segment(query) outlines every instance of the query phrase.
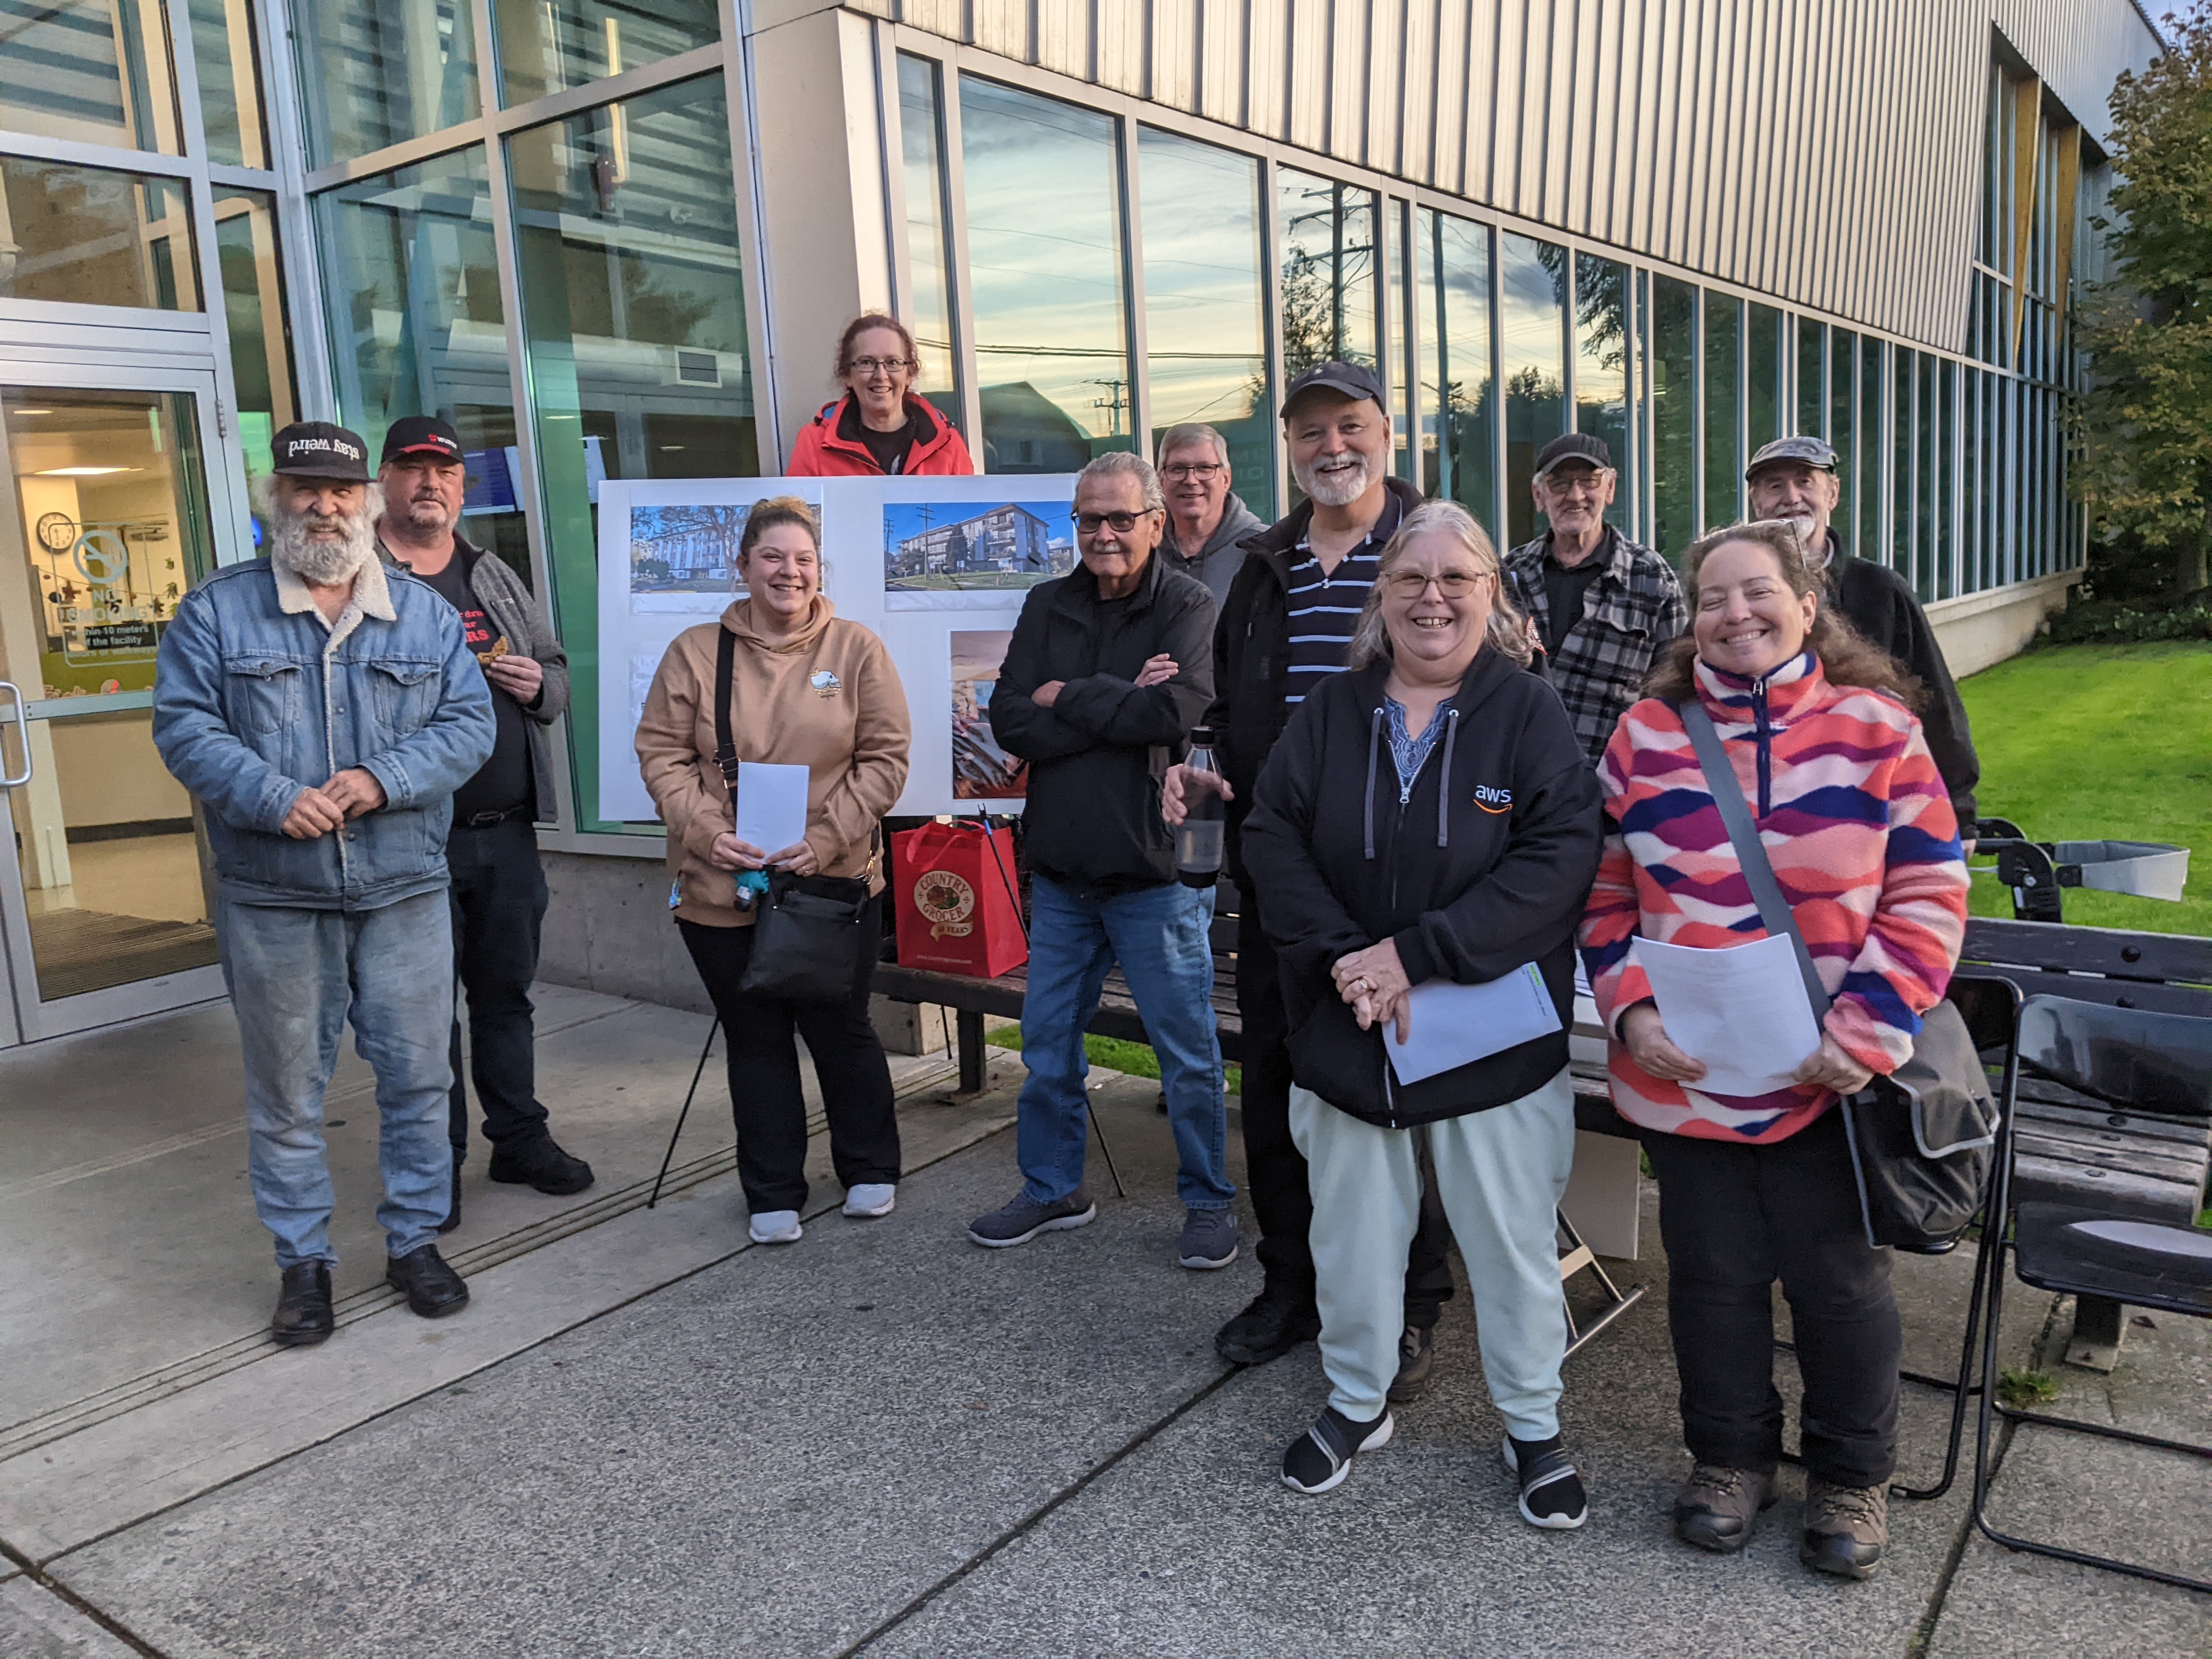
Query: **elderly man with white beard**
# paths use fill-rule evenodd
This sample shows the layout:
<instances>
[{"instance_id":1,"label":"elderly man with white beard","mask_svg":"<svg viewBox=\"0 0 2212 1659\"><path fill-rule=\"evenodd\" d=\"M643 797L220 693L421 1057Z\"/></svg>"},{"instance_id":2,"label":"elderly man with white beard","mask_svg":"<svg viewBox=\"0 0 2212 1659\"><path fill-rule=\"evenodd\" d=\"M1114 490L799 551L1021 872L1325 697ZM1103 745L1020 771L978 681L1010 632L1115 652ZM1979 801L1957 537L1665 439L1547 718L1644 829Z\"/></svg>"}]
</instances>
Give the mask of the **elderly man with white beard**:
<instances>
[{"instance_id":1,"label":"elderly man with white beard","mask_svg":"<svg viewBox=\"0 0 2212 1659\"><path fill-rule=\"evenodd\" d=\"M1237 992L1243 1035L1242 1127L1248 1162L1247 1185L1261 1235L1256 1250L1265 1272L1262 1291L1216 1335L1217 1352L1235 1364L1263 1364L1318 1334L1314 1263L1308 1239L1313 1213L1305 1160L1291 1138L1288 1023L1273 950L1261 926L1261 903L1241 858L1241 829L1258 775L1294 708L1327 677L1343 671L1353 629L1374 581L1380 552L1421 495L1387 472L1393 437L1382 386L1368 368L1337 360L1306 368L1288 386L1281 415L1294 479L1307 499L1275 526L1243 541L1244 560L1230 586L1215 634L1214 700L1204 723L1213 730L1220 775L1170 769L1162 807L1170 824L1181 821L1186 792L1210 786L1228 798L1227 865L1240 890ZM1432 1329L1451 1289L1449 1228L1431 1191L1425 1191L1419 1225L1410 1250L1401 1369L1389 1395L1402 1401L1425 1387L1433 1367Z\"/></svg>"},{"instance_id":2,"label":"elderly man with white beard","mask_svg":"<svg viewBox=\"0 0 2212 1659\"><path fill-rule=\"evenodd\" d=\"M276 434L264 509L269 556L227 566L186 594L162 635L154 696L154 738L168 769L204 807L218 884L220 957L242 1037L250 1187L283 1277L271 1334L282 1346L311 1346L331 1334L332 1194L323 1138L323 1101L346 1022L377 1080L387 1280L425 1318L457 1312L470 1294L433 1242L450 1201L447 1036L454 1000L444 848L453 793L491 754L496 728L483 673L465 647L460 617L429 586L377 561L374 526L381 507L360 437L334 424L302 422Z\"/></svg>"}]
</instances>

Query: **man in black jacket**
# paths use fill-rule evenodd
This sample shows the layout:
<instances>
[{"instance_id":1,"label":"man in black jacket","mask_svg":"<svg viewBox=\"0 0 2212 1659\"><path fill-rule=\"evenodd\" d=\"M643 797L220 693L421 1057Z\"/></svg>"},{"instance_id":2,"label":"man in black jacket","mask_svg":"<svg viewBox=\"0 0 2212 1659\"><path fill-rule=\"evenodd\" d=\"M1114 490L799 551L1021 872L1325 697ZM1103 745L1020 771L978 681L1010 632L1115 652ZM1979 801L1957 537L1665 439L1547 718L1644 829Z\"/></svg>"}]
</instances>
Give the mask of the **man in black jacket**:
<instances>
[{"instance_id":1,"label":"man in black jacket","mask_svg":"<svg viewBox=\"0 0 2212 1659\"><path fill-rule=\"evenodd\" d=\"M1029 763L1024 845L1031 877L1029 964L1022 1024L1026 1077L1018 1103L1018 1156L1025 1182L1015 1199L970 1224L973 1242L996 1249L1025 1243L1042 1232L1086 1225L1097 1213L1082 1183L1088 1127L1084 1036L1108 972L1118 960L1157 1054L1180 1163L1178 1193L1188 1211L1176 1258L1188 1269L1224 1268L1238 1255L1233 1188L1227 1176L1223 1071L1212 1009L1212 888L1192 889L1176 880L1171 840L1160 816L1161 782L1211 697L1213 601L1203 585L1156 557L1167 514L1154 468L1139 456L1113 453L1093 460L1079 476L1073 504L1082 568L1033 588L1025 601L988 706L993 732L1002 749Z\"/></svg>"},{"instance_id":2,"label":"man in black jacket","mask_svg":"<svg viewBox=\"0 0 2212 1659\"><path fill-rule=\"evenodd\" d=\"M1217 1352L1234 1364L1263 1364L1319 1333L1309 1231L1313 1213L1307 1164L1291 1137L1289 1027L1275 952L1261 925L1261 901L1243 865L1240 834L1259 774L1293 709L1322 681L1343 669L1353 625L1372 586L1379 552L1421 495L1387 472L1392 435L1381 383L1363 366L1334 361L1304 371L1287 388L1282 416L1294 479L1308 498L1279 523L1243 544L1248 556L1231 586L1214 637L1214 702L1206 716L1228 788L1228 862L1240 889L1237 990L1243 1054L1242 1116L1249 1189L1261 1235L1256 1249L1266 1273L1261 1292L1217 1334ZM1402 1370L1394 1396L1404 1400L1425 1383L1433 1363L1432 1328L1451 1288L1449 1228L1437 1205L1425 1200L1409 1262ZM1168 812L1174 818L1194 775L1178 768L1168 780Z\"/></svg>"},{"instance_id":3,"label":"man in black jacket","mask_svg":"<svg viewBox=\"0 0 2212 1659\"><path fill-rule=\"evenodd\" d=\"M1751 512L1755 519L1784 519L1796 525L1813 568L1824 570L1826 584L1838 610L1870 641L1899 660L1923 685L1924 706L1918 711L1933 758L1948 791L1967 849L1972 851L1979 769L1966 713L1929 622L1911 589L1894 570L1853 556L1830 526L1840 494L1834 449L1817 436L1792 435L1766 444L1754 454L1746 474Z\"/></svg>"}]
</instances>

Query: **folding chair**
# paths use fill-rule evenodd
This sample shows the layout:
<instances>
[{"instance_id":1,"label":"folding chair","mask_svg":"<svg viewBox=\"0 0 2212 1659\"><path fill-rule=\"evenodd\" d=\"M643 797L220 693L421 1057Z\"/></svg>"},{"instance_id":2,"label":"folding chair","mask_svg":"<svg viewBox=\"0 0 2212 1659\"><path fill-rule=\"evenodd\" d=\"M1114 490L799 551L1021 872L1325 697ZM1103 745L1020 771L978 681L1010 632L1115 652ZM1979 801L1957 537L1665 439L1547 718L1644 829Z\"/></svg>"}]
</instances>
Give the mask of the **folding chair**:
<instances>
[{"instance_id":1,"label":"folding chair","mask_svg":"<svg viewBox=\"0 0 2212 1659\"><path fill-rule=\"evenodd\" d=\"M1984 1246L1989 1277L1972 1498L1972 1518L1982 1534L2002 1547L2209 1594L2212 1582L2010 1534L1992 1525L1986 1514L1989 1449L1994 1419L2090 1435L2198 1458L2212 1459L2212 1448L2005 1406L1996 1399L2006 1258L2022 1282L2045 1291L2091 1297L2200 1318L2212 1318L2212 1230L2156 1222L2075 1204L2030 1200L2012 1210L2013 1140L2002 1139L1996 1194L1989 1206ZM2123 1111L2212 1121L2212 1018L2108 1006L2051 996L2027 1000L2020 1020L2019 1055L2021 1068Z\"/></svg>"}]
</instances>

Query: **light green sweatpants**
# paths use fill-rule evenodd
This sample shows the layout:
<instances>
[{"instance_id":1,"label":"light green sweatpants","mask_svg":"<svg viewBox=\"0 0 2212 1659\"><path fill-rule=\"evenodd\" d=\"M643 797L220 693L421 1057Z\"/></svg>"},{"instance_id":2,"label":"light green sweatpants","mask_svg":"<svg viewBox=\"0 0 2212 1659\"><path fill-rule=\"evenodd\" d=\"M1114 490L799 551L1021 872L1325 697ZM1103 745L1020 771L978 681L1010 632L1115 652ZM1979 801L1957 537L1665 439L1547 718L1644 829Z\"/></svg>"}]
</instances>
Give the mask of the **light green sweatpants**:
<instances>
[{"instance_id":1,"label":"light green sweatpants","mask_svg":"<svg viewBox=\"0 0 2212 1659\"><path fill-rule=\"evenodd\" d=\"M1415 1135L1429 1136L1434 1177L1471 1284L1484 1376L1510 1435L1537 1441L1554 1436L1566 1330L1554 1212L1571 1176L1575 1133L1572 1088L1565 1069L1547 1085L1510 1103L1408 1130L1377 1127L1346 1114L1302 1086L1291 1090L1289 1116L1293 1139L1307 1160L1314 1212L1310 1235L1322 1326L1319 1344L1333 1407L1354 1421L1370 1421L1382 1413L1399 1361L1407 1255L1417 1224L1421 1182Z\"/></svg>"}]
</instances>

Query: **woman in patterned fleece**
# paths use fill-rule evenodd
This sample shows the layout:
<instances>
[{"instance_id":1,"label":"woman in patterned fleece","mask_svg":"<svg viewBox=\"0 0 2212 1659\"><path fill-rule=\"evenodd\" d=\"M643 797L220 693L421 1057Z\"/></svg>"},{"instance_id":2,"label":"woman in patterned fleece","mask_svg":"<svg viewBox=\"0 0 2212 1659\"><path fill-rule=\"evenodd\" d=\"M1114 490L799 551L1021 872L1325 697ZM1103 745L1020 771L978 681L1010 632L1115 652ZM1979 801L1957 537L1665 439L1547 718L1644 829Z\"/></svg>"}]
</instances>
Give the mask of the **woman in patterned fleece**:
<instances>
[{"instance_id":1,"label":"woman in patterned fleece","mask_svg":"<svg viewBox=\"0 0 2212 1659\"><path fill-rule=\"evenodd\" d=\"M1677 1536L1715 1553L1741 1550L1774 1496L1783 1410L1772 1378L1771 1284L1778 1277L1790 1303L1803 1389L1802 1440L1808 1479L1800 1558L1814 1570L1864 1578L1887 1547L1886 1486L1893 1468L1901 1332L1886 1254L1865 1243L1837 1101L1906 1059L1923 1012L1942 995L1962 945L1968 880L1954 815L1911 704L1918 684L1829 611L1789 525L1736 525L1693 544L1684 565L1694 617L1621 720L1598 769L1608 822L1603 857L1580 932L1583 956L1611 1042L1609 1070L1616 1108L1639 1127L1659 1188L1683 1426L1694 1468L1674 1508ZM1765 938L1765 930L1678 709L1693 696L1712 718L1753 814L1778 881L1832 1000L1820 1048L1799 1066L1793 1086L1753 1099L1701 1091L1706 1066L1670 1042L1631 946L1638 936L1687 947L1725 948Z\"/></svg>"}]
</instances>

